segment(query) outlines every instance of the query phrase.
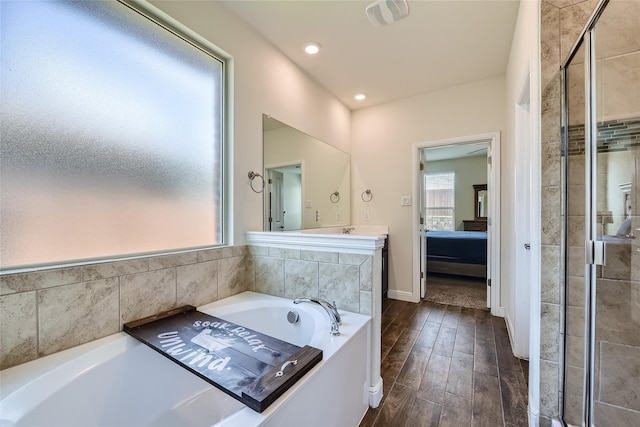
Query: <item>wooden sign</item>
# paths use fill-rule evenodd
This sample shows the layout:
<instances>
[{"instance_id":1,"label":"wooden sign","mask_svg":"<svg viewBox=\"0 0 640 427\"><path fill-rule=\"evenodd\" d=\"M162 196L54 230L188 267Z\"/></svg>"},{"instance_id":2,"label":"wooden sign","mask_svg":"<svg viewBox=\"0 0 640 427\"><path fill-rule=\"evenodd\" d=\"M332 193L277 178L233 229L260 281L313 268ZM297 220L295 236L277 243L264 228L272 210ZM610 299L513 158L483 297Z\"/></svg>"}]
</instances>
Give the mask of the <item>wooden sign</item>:
<instances>
[{"instance_id":1,"label":"wooden sign","mask_svg":"<svg viewBox=\"0 0 640 427\"><path fill-rule=\"evenodd\" d=\"M125 324L124 331L196 375L258 412L263 411L299 379L322 359L322 350L307 346L302 348L219 318L199 312L192 306L185 306Z\"/></svg>"}]
</instances>

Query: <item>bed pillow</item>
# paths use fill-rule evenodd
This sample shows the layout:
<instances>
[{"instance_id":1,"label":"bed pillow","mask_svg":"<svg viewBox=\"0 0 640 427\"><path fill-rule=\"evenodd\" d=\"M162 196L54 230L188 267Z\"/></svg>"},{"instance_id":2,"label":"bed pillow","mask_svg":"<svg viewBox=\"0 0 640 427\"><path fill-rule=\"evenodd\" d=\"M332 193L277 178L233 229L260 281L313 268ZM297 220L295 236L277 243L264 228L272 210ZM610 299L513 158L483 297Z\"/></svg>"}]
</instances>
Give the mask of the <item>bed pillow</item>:
<instances>
[{"instance_id":1,"label":"bed pillow","mask_svg":"<svg viewBox=\"0 0 640 427\"><path fill-rule=\"evenodd\" d=\"M631 234L631 217L627 217L623 222L616 234L617 237L626 237Z\"/></svg>"}]
</instances>

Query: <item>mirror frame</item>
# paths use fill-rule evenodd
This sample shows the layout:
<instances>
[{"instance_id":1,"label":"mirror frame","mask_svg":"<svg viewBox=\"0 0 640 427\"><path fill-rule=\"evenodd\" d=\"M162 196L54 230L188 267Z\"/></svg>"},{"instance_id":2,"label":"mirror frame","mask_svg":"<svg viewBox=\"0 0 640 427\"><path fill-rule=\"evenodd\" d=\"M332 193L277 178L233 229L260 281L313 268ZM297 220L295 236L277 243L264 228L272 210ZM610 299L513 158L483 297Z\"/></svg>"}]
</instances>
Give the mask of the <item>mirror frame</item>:
<instances>
[{"instance_id":1,"label":"mirror frame","mask_svg":"<svg viewBox=\"0 0 640 427\"><path fill-rule=\"evenodd\" d=\"M473 185L474 191L474 219L477 220L487 220L487 216L479 216L479 207L478 202L479 198L478 196L480 191L487 191L487 184L475 184L477 185Z\"/></svg>"}]
</instances>

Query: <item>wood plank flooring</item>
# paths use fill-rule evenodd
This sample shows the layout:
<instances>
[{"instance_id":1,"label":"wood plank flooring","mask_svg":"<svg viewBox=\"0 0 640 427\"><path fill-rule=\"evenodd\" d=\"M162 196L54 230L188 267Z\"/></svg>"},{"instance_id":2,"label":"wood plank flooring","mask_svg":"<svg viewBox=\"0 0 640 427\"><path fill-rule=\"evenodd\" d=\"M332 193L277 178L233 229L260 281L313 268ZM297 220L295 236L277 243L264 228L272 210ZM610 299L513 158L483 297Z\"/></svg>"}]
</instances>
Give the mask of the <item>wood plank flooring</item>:
<instances>
[{"instance_id":1,"label":"wood plank flooring","mask_svg":"<svg viewBox=\"0 0 640 427\"><path fill-rule=\"evenodd\" d=\"M382 357L381 374L383 378L384 396L378 408L370 408L361 423L360 427L408 426L458 427L471 426L512 427L527 426L527 379L528 363L513 356L504 320L490 315L489 311L424 301L418 304L394 300L384 300L382 319Z\"/></svg>"}]
</instances>

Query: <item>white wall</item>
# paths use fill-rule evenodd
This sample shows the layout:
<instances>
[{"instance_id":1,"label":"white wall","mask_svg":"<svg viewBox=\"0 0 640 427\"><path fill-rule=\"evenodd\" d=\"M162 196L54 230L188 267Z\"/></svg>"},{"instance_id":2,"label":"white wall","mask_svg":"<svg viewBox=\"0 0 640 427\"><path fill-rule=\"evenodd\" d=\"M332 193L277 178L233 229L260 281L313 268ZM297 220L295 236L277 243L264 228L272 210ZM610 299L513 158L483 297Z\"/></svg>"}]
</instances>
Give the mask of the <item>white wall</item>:
<instances>
[{"instance_id":1,"label":"white wall","mask_svg":"<svg viewBox=\"0 0 640 427\"><path fill-rule=\"evenodd\" d=\"M233 144L232 177L233 198L232 202L233 244L244 244L244 233L248 230L262 230L262 194L257 194L250 190L247 174L250 170L262 172L262 114L265 113L305 133L347 152L350 152L351 122L350 111L270 44L239 20L220 3L199 1L151 1L154 5L217 46L233 57Z\"/></svg>"},{"instance_id":2,"label":"white wall","mask_svg":"<svg viewBox=\"0 0 640 427\"><path fill-rule=\"evenodd\" d=\"M505 81L503 76L424 94L356 111L352 115L352 222L358 224L383 224L389 226L390 243L389 258L389 290L412 293L412 207L401 206L401 196L412 195L412 144L422 142L505 130ZM371 189L373 198L369 203L362 202L360 194L367 189ZM364 212L369 211L370 221L364 221Z\"/></svg>"}]
</instances>

